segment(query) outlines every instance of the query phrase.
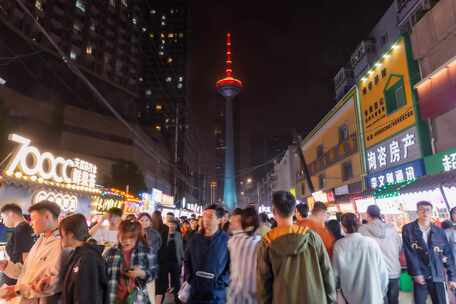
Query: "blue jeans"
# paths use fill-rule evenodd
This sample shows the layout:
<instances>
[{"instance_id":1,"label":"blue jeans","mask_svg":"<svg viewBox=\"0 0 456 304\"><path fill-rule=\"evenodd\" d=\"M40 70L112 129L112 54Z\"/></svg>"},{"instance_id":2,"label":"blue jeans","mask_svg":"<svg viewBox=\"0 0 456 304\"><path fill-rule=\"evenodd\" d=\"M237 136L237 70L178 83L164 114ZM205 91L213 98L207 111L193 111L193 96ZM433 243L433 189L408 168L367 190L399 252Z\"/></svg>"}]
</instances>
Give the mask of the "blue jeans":
<instances>
[{"instance_id":1,"label":"blue jeans","mask_svg":"<svg viewBox=\"0 0 456 304\"><path fill-rule=\"evenodd\" d=\"M446 304L446 293L445 284L441 282L426 281L426 285L421 285L414 282L414 292L413 290L414 296L415 304L425 304L429 294L433 304Z\"/></svg>"}]
</instances>

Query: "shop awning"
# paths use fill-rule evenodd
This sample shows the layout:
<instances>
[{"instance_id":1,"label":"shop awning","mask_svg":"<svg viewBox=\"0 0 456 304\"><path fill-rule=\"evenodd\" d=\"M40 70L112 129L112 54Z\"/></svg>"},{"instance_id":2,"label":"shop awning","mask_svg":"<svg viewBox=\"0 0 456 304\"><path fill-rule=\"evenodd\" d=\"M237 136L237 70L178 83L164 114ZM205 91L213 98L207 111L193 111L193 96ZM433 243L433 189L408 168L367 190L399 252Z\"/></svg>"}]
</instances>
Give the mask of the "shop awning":
<instances>
[{"instance_id":1,"label":"shop awning","mask_svg":"<svg viewBox=\"0 0 456 304\"><path fill-rule=\"evenodd\" d=\"M429 175L421 177L417 181L406 186L401 189L400 192L402 194L417 192L422 191L428 191L433 190L442 186L452 186L456 185L456 169L451 171L445 172L435 175Z\"/></svg>"}]
</instances>

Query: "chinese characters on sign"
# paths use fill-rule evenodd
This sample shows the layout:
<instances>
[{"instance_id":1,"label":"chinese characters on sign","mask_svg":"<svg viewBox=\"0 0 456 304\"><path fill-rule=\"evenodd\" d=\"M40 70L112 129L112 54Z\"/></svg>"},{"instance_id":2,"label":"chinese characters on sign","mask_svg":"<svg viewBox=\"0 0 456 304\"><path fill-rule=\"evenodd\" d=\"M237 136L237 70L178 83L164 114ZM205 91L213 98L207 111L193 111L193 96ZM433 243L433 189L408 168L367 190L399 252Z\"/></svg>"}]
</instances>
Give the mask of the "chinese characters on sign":
<instances>
[{"instance_id":1,"label":"chinese characters on sign","mask_svg":"<svg viewBox=\"0 0 456 304\"><path fill-rule=\"evenodd\" d=\"M72 180L75 185L83 186L87 187L94 188L96 184L96 179L97 167L89 162L78 159L74 159L74 165L72 175Z\"/></svg>"},{"instance_id":2,"label":"chinese characters on sign","mask_svg":"<svg viewBox=\"0 0 456 304\"><path fill-rule=\"evenodd\" d=\"M371 189L375 189L400 183L408 181L413 181L418 177L424 174L423 164L422 160L416 160L384 171L380 173L372 174L367 177L367 183Z\"/></svg>"},{"instance_id":3,"label":"chinese characters on sign","mask_svg":"<svg viewBox=\"0 0 456 304\"><path fill-rule=\"evenodd\" d=\"M420 158L421 154L417 135L416 134L416 127L413 127L391 138L391 139L381 143L367 150L367 162L368 172L372 173L380 171ZM388 178L392 179L391 174Z\"/></svg>"},{"instance_id":4,"label":"chinese characters on sign","mask_svg":"<svg viewBox=\"0 0 456 304\"><path fill-rule=\"evenodd\" d=\"M442 165L444 169L445 172L453 170L456 170L456 153L452 153L450 154L446 154L442 159Z\"/></svg>"}]
</instances>

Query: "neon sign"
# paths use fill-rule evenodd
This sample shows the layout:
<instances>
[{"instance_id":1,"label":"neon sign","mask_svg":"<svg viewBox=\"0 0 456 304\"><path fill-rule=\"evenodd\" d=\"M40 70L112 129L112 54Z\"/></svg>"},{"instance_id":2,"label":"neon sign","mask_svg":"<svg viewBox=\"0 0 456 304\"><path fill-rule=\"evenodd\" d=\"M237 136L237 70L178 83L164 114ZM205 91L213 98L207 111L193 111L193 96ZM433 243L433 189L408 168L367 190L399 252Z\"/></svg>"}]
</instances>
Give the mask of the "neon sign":
<instances>
[{"instance_id":1,"label":"neon sign","mask_svg":"<svg viewBox=\"0 0 456 304\"><path fill-rule=\"evenodd\" d=\"M77 196L69 194L64 194L56 192L42 190L35 194L33 198L33 203L35 204L46 200L58 204L63 212L75 212L78 207L78 200Z\"/></svg>"},{"instance_id":2,"label":"neon sign","mask_svg":"<svg viewBox=\"0 0 456 304\"><path fill-rule=\"evenodd\" d=\"M31 146L31 140L16 134L9 134L9 140L19 144L12 158L9 162L5 171L6 175L20 177L23 175L30 177L32 181L43 180L63 184L76 186L80 190L95 191L97 167L89 162L77 158L73 159L65 159L59 156L55 156L49 152L40 152L38 148Z\"/></svg>"}]
</instances>

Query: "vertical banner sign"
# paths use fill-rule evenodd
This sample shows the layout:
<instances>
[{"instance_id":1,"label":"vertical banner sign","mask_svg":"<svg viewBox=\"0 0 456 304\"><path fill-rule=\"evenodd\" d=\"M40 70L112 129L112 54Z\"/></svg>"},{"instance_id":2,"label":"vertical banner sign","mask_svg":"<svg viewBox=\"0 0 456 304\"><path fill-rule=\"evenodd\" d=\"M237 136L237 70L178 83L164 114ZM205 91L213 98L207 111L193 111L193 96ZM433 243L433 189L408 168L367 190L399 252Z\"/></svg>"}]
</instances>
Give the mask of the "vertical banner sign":
<instances>
[{"instance_id":1,"label":"vertical banner sign","mask_svg":"<svg viewBox=\"0 0 456 304\"><path fill-rule=\"evenodd\" d=\"M359 82L361 118L364 130L364 139L367 149L389 138L399 132L414 125L416 121L413 102L413 89L411 85L407 59L405 39L401 37L392 47Z\"/></svg>"}]
</instances>

